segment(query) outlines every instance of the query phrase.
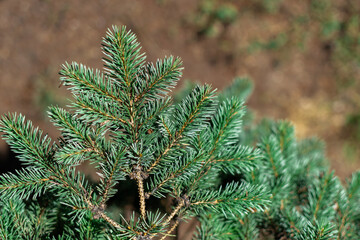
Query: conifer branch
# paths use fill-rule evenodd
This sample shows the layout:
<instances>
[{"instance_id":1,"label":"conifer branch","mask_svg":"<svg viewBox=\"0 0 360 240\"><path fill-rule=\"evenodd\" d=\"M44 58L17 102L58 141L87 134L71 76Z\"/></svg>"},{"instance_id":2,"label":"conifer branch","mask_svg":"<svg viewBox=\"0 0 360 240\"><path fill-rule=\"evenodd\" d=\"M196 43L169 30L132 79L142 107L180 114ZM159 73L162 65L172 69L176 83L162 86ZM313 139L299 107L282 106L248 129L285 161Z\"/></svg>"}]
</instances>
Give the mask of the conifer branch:
<instances>
[{"instance_id":1,"label":"conifer branch","mask_svg":"<svg viewBox=\"0 0 360 240\"><path fill-rule=\"evenodd\" d=\"M271 164L272 168L274 172L275 177L278 177L279 175L278 171L273 158L271 154L270 146L268 143L266 146L266 152L269 158L269 160Z\"/></svg>"},{"instance_id":2,"label":"conifer branch","mask_svg":"<svg viewBox=\"0 0 360 240\"><path fill-rule=\"evenodd\" d=\"M139 131L142 127L146 126L164 111L164 110L168 108L171 103L171 97L155 101L149 102L147 104L143 109L145 117L145 119L139 123L138 129Z\"/></svg>"},{"instance_id":3,"label":"conifer branch","mask_svg":"<svg viewBox=\"0 0 360 240\"><path fill-rule=\"evenodd\" d=\"M211 107L214 91L213 93L208 85L203 88L196 88L188 98L189 99L196 99L194 106L190 106L189 109L191 111L185 111L186 117L184 122L180 122L177 130L171 135L169 137L170 142L169 142L164 150L159 155L149 168L147 169L147 173L151 173L154 169L159 163L166 155L171 149L174 146L184 137L184 133L189 126L193 125L196 118L199 118L199 121L201 121L204 113L200 113L200 111L204 106L208 106L208 111L212 111ZM177 110L177 115L181 115L176 120L178 121L185 117L183 115L184 113L184 109L188 108L186 101L184 101ZM193 129L197 132L202 129ZM170 130L168 127L166 131Z\"/></svg>"},{"instance_id":4,"label":"conifer branch","mask_svg":"<svg viewBox=\"0 0 360 240\"><path fill-rule=\"evenodd\" d=\"M27 232L25 228L24 228L25 226L21 223L25 220L21 220L25 217L20 215L20 212L18 212L15 205L17 204L11 200L9 202L10 209L13 214L14 219L13 220L15 224L15 227L18 228L22 229L25 234Z\"/></svg>"},{"instance_id":5,"label":"conifer branch","mask_svg":"<svg viewBox=\"0 0 360 240\"><path fill-rule=\"evenodd\" d=\"M181 71L183 68L181 67L182 63L181 59L177 57L174 61L172 56L163 60L164 61L158 60L156 64L156 69L153 64L149 64L145 69L143 74L145 79L146 79L145 83L146 85L142 87L139 94L135 97L135 103L144 98L155 98L161 94L165 94L172 88L173 88L181 76Z\"/></svg>"},{"instance_id":6,"label":"conifer branch","mask_svg":"<svg viewBox=\"0 0 360 240\"><path fill-rule=\"evenodd\" d=\"M200 181L211 169L216 163L220 162L215 156L217 148L225 144L229 145L232 143L233 139L237 139L239 133L238 129L241 124L240 120L243 115L243 102L236 98L232 98L232 99L224 102L220 107L217 113L212 120L212 124L216 130L215 131L215 136L213 136L213 141L211 149L208 154L208 159L202 163L202 169L193 180L191 186L190 184L190 189L193 189ZM237 156L237 158L232 158L238 162L239 162L242 157ZM256 158L249 158L250 161ZM237 154L231 154L232 157ZM222 142L225 141L225 143Z\"/></svg>"},{"instance_id":7,"label":"conifer branch","mask_svg":"<svg viewBox=\"0 0 360 240\"><path fill-rule=\"evenodd\" d=\"M185 204L183 199L180 199L179 203L178 204L171 213L168 217L163 223L163 226L165 226L169 224L170 222L179 211L183 208Z\"/></svg>"},{"instance_id":8,"label":"conifer branch","mask_svg":"<svg viewBox=\"0 0 360 240\"><path fill-rule=\"evenodd\" d=\"M94 75L93 70L88 68L81 64L80 65L74 62L71 64L65 63L61 71L60 70L61 79L66 86L71 86L71 90L76 93L82 92L82 91L86 90L98 95L104 97L104 96L111 100L115 101L121 104L123 100L114 94L116 91L113 86L107 84L102 75L97 71Z\"/></svg>"},{"instance_id":9,"label":"conifer branch","mask_svg":"<svg viewBox=\"0 0 360 240\"><path fill-rule=\"evenodd\" d=\"M180 221L178 218L173 225L171 227L163 236L160 240L164 240L166 237L171 236L171 234L176 228L180 222Z\"/></svg>"},{"instance_id":10,"label":"conifer branch","mask_svg":"<svg viewBox=\"0 0 360 240\"><path fill-rule=\"evenodd\" d=\"M122 226L117 223L109 217L103 212L100 212L98 213L101 218L102 218L107 222L114 227L119 230L122 230L123 228Z\"/></svg>"},{"instance_id":11,"label":"conifer branch","mask_svg":"<svg viewBox=\"0 0 360 240\"><path fill-rule=\"evenodd\" d=\"M30 121L25 122L25 118L21 114L18 116L15 114L11 115L5 115L0 121L0 131L4 133L3 137L5 138L10 146L12 146L14 151L19 154L20 160L29 165L33 164L39 167L47 168L51 166L50 161L51 163L53 155L52 150L55 146L51 143L51 139L46 136L42 137L42 131L37 128L34 128Z\"/></svg>"},{"instance_id":12,"label":"conifer branch","mask_svg":"<svg viewBox=\"0 0 360 240\"><path fill-rule=\"evenodd\" d=\"M106 112L96 108L95 107L90 105L91 104L86 104L83 102L78 101L74 103L75 105L86 110L89 110L90 112L94 112L100 115L105 117L105 119L109 119L114 121L118 121L125 124L129 124L128 123L127 121L123 119L107 113Z\"/></svg>"},{"instance_id":13,"label":"conifer branch","mask_svg":"<svg viewBox=\"0 0 360 240\"><path fill-rule=\"evenodd\" d=\"M348 185L346 190L345 199L339 199L338 204L340 214L340 224L338 228L338 234L337 239L339 240L343 238L345 236L343 236L346 232L345 225L347 225L351 219L358 215L358 211L354 211L354 209L358 205L360 194L360 172L358 172L353 174L351 179L348 183ZM345 203L343 203L343 200L345 200ZM343 209L343 211L340 210Z\"/></svg>"},{"instance_id":14,"label":"conifer branch","mask_svg":"<svg viewBox=\"0 0 360 240\"><path fill-rule=\"evenodd\" d=\"M106 184L105 186L101 198L102 196L102 199L100 203L100 205L104 205L106 202L107 201L109 192L111 187L112 187L113 183L114 176L118 166L120 160L121 159L117 158L115 163L114 163L110 173L107 177Z\"/></svg>"},{"instance_id":15,"label":"conifer branch","mask_svg":"<svg viewBox=\"0 0 360 240\"><path fill-rule=\"evenodd\" d=\"M13 198L15 196L26 199L33 194L36 196L41 195L47 186L47 185L51 185L51 178L48 173L45 173L35 168L29 167L15 172L17 174L9 173L0 176L0 192L3 198Z\"/></svg>"},{"instance_id":16,"label":"conifer branch","mask_svg":"<svg viewBox=\"0 0 360 240\"><path fill-rule=\"evenodd\" d=\"M324 197L325 192L327 189L327 187L329 180L330 179L326 178L324 184L322 185L322 189L317 199L315 208L313 216L314 216L314 220L317 219L317 214L319 210L321 202L323 199L323 195Z\"/></svg>"},{"instance_id":17,"label":"conifer branch","mask_svg":"<svg viewBox=\"0 0 360 240\"><path fill-rule=\"evenodd\" d=\"M141 47L139 47L136 36L130 31L126 31L126 28L124 27L120 29L114 26L112 31L108 31L106 36L103 41L103 51L107 58L104 58L105 66L107 70L110 77L118 81L118 83L123 85L124 89L129 89L136 74L141 69L144 64L145 56L143 53L140 53Z\"/></svg>"},{"instance_id":18,"label":"conifer branch","mask_svg":"<svg viewBox=\"0 0 360 240\"><path fill-rule=\"evenodd\" d=\"M158 190L162 188L162 187L173 179L181 177L181 175L186 173L187 170L202 158L204 154L199 154L199 155L194 157L194 158L187 162L179 168L166 175L166 177L157 182L156 181L155 187L152 188L151 191L147 192L145 196L148 198L152 195Z\"/></svg>"}]
</instances>

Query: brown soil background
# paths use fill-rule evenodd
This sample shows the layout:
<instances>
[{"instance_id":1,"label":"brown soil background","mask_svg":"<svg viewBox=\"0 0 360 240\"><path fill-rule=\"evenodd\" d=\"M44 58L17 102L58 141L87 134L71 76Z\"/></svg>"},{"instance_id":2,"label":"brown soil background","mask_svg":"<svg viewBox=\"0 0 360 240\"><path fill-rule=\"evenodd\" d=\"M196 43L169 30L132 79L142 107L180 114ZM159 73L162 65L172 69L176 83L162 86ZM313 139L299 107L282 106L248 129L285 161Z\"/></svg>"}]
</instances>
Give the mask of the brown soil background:
<instances>
[{"instance_id":1,"label":"brown soil background","mask_svg":"<svg viewBox=\"0 0 360 240\"><path fill-rule=\"evenodd\" d=\"M259 1L229 1L238 8L240 13L237 21L230 25L215 25L216 37L199 36L199 30L192 20L197 13L199 2L191 0L161 0L118 1L112 0L95 1L69 0L58 1L44 0L0 0L0 115L10 112L21 112L55 138L58 134L46 119L46 106L54 103L64 105L69 94L65 88L59 88L58 71L65 61L76 61L94 68L102 68L100 44L105 32L112 25L125 25L136 33L150 62L169 54L179 56L184 60L184 78L212 84L216 88L221 89L230 84L234 76L248 76L254 81L255 89L248 102L248 106L256 113L256 119L267 117L290 120L295 125L298 138L317 136L325 140L327 145L327 155L336 174L343 178L351 175L360 165L357 143L350 139L351 131L346 124L348 114L360 111L359 105L355 104L360 102L359 87L340 88L338 78L335 73L335 68L331 61L331 47L316 33L320 26L315 22L308 22L305 49L295 47L298 36L295 28L289 20L290 16L308 14L311 0L298 1L294 0L283 1L276 13L268 13L259 7ZM246 47L257 39L272 39L286 29L290 29L292 33L283 47L275 50L245 51ZM9 152L4 141L0 140L0 159L5 160ZM340 9L351 3L359 4L355 1L332 1ZM353 147L354 154L350 156L344 150L350 141ZM356 84L360 81L359 68L353 77Z\"/></svg>"}]
</instances>

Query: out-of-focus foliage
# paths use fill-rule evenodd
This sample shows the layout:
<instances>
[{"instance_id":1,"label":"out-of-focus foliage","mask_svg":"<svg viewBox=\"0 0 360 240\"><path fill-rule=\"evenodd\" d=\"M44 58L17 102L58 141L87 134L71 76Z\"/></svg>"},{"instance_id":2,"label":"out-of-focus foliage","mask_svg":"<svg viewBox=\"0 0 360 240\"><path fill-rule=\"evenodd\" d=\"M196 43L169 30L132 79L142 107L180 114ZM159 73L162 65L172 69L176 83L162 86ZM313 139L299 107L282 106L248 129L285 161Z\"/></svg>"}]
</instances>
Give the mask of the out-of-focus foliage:
<instances>
[{"instance_id":1,"label":"out-of-focus foliage","mask_svg":"<svg viewBox=\"0 0 360 240\"><path fill-rule=\"evenodd\" d=\"M226 0L203 0L199 2L197 10L189 15L187 19L189 24L195 28L199 36L216 37L224 38L226 34L239 27L238 24L243 20L244 16L253 15L253 21L258 22L259 26L263 24L264 19L275 17L287 19L285 22L277 27L278 32L270 34L265 28L259 38L254 38L244 41L242 35L227 35L233 45L231 50L233 54L237 54L238 50L234 51L234 49L246 49L250 52L267 50L288 51L292 48L299 48L299 50L305 51L309 42L315 39L320 42L323 47L329 51L331 62L341 85L346 86L354 84L359 77L360 65L360 6L357 1L346 1L340 2L333 0L311 0L299 2L295 1L271 0L238 1ZM243 32L248 34L249 29L244 29ZM258 19L259 12L262 17Z\"/></svg>"}]
</instances>

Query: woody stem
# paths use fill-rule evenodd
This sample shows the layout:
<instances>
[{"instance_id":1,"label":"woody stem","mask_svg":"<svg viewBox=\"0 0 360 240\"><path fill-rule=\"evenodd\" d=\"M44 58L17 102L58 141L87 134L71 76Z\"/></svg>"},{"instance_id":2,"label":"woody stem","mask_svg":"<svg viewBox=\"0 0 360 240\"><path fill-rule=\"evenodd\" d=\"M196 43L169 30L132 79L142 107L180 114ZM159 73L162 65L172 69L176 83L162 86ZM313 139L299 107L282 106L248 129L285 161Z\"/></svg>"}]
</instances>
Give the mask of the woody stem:
<instances>
[{"instance_id":1,"label":"woody stem","mask_svg":"<svg viewBox=\"0 0 360 240\"><path fill-rule=\"evenodd\" d=\"M137 172L136 176L138 187L139 194L140 200L140 210L141 216L142 216L144 220L146 216L145 203L145 196L144 191L143 180L141 174L140 170L139 172Z\"/></svg>"}]
</instances>

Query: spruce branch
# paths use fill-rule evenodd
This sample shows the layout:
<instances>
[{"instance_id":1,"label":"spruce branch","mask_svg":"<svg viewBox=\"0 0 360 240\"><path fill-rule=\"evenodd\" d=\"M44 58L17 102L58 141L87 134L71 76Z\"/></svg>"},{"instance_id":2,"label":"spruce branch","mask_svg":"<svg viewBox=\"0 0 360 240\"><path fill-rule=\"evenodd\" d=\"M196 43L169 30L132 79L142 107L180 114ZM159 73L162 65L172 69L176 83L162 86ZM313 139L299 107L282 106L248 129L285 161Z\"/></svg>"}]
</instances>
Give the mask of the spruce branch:
<instances>
[{"instance_id":1,"label":"spruce branch","mask_svg":"<svg viewBox=\"0 0 360 240\"><path fill-rule=\"evenodd\" d=\"M74 95L81 98L81 95L85 93L90 93L94 96L104 98L111 102L113 101L118 103L122 103L123 101L121 93L116 87L116 85L113 85L109 78L104 77L99 70L95 71L81 64L77 64L76 62L72 62L71 64L65 63L59 73L61 75L60 79L65 86L69 86Z\"/></svg>"},{"instance_id":2,"label":"spruce branch","mask_svg":"<svg viewBox=\"0 0 360 240\"><path fill-rule=\"evenodd\" d=\"M110 77L118 82L120 86L128 92L130 91L130 87L135 79L135 77L142 67L144 65L145 55L144 53L140 53L141 49L140 45L137 41L136 35L130 31L126 31L126 27L119 28L113 25L112 31L110 30L108 31L106 36L103 40L103 51L106 56L103 60L104 60L106 72Z\"/></svg>"},{"instance_id":3,"label":"spruce branch","mask_svg":"<svg viewBox=\"0 0 360 240\"><path fill-rule=\"evenodd\" d=\"M240 99L234 97L229 100L223 101L220 105L216 113L211 120L211 125L214 130L206 129L205 132L200 136L205 139L208 138L211 143L204 146L208 149L208 159L202 163L202 170L194 178L190 187L190 189L194 189L201 181L200 181L211 169L215 164L213 164L223 162L230 155L229 161L238 164L242 164L242 167L246 166L244 159L244 154L239 154L239 150L235 155L231 154L227 155L230 151L224 151L224 147L228 148L239 149L243 147L239 146L233 147L232 145L237 142L241 131L241 119L244 114L243 103ZM222 164L224 168L234 172L234 167L227 168L228 164ZM251 166L254 164L250 162L256 158L254 156L248 158ZM220 167L220 165L216 164L216 165ZM232 157L233 161L230 160Z\"/></svg>"},{"instance_id":4,"label":"spruce branch","mask_svg":"<svg viewBox=\"0 0 360 240\"><path fill-rule=\"evenodd\" d=\"M337 200L339 214L338 227L338 232L337 239L343 239L346 234L347 230L346 228L350 225L351 220L356 218L359 214L359 209L357 209L360 199L360 172L357 172L352 175L351 179L348 183L347 189L341 191Z\"/></svg>"},{"instance_id":5,"label":"spruce branch","mask_svg":"<svg viewBox=\"0 0 360 240\"><path fill-rule=\"evenodd\" d=\"M205 209L212 210L222 213L225 215L230 214L232 215L236 213L243 216L250 212L264 211L266 207L269 202L269 194L260 186L253 186L244 183L240 185L236 182L232 182L224 187L224 189L221 188L217 191L205 191L201 193L197 193L193 194L190 200L190 207L193 211L197 212L201 211Z\"/></svg>"},{"instance_id":6,"label":"spruce branch","mask_svg":"<svg viewBox=\"0 0 360 240\"><path fill-rule=\"evenodd\" d=\"M152 173L153 170L175 145L180 143L183 138L190 137L194 134L201 131L207 124L202 124L213 111L213 107L214 91L212 91L211 87L207 85L203 87L198 86L194 89L192 93L179 104L174 110L173 123L172 129L169 128L168 125L162 125L168 133L169 141L166 145L165 149L163 150L152 164L147 170L148 173Z\"/></svg>"},{"instance_id":7,"label":"spruce branch","mask_svg":"<svg viewBox=\"0 0 360 240\"><path fill-rule=\"evenodd\" d=\"M18 170L14 173L7 173L0 176L0 193L3 199L28 199L31 195L31 197L35 198L40 195L44 192L46 188L51 188L51 185L54 185L51 175L47 172L32 167L29 167Z\"/></svg>"},{"instance_id":8,"label":"spruce branch","mask_svg":"<svg viewBox=\"0 0 360 240\"><path fill-rule=\"evenodd\" d=\"M149 101L142 107L140 116L143 117L139 119L140 124L138 125L139 132L141 132L143 128L145 131L149 130L149 129L157 119L158 115L160 117L164 110L168 108L171 104L171 100L170 96L165 98L157 99L153 101Z\"/></svg>"},{"instance_id":9,"label":"spruce branch","mask_svg":"<svg viewBox=\"0 0 360 240\"><path fill-rule=\"evenodd\" d=\"M177 227L178 227L180 221L177 219L175 222L163 236L160 240L164 240L166 237L171 236L171 234L176 228Z\"/></svg>"},{"instance_id":10,"label":"spruce branch","mask_svg":"<svg viewBox=\"0 0 360 240\"><path fill-rule=\"evenodd\" d=\"M12 214L12 220L15 228L19 228L20 230L20 236L22 237L26 237L29 233L30 228L29 230L30 225L28 220L24 214L23 215L25 208L25 204L10 200L6 206Z\"/></svg>"},{"instance_id":11,"label":"spruce branch","mask_svg":"<svg viewBox=\"0 0 360 240\"><path fill-rule=\"evenodd\" d=\"M186 204L184 199L180 199L178 205L175 207L171 213L163 223L163 226L167 226L175 216Z\"/></svg>"},{"instance_id":12,"label":"spruce branch","mask_svg":"<svg viewBox=\"0 0 360 240\"><path fill-rule=\"evenodd\" d=\"M158 192L164 190L165 186L169 186L173 180L180 181L178 180L184 181L188 180L194 173L200 169L201 162L204 157L204 153L200 152L198 154L194 155L196 153L192 152L182 157L182 162L181 160L177 161L179 163L173 165L166 174L160 174L162 175L153 179L148 186L149 191L145 194L148 199L151 195L155 195Z\"/></svg>"},{"instance_id":13,"label":"spruce branch","mask_svg":"<svg viewBox=\"0 0 360 240\"><path fill-rule=\"evenodd\" d=\"M164 96L166 96L169 91L176 86L177 82L182 75L182 62L180 58L174 58L171 56L162 60L157 60L156 65L151 63L147 64L145 68L140 72L141 78L147 80L145 81L137 80L135 87L138 94L136 95L135 102L142 100L151 100L161 98Z\"/></svg>"},{"instance_id":14,"label":"spruce branch","mask_svg":"<svg viewBox=\"0 0 360 240\"><path fill-rule=\"evenodd\" d=\"M97 213L99 217L100 217L110 224L111 225L117 229L121 231L123 231L123 227L119 224L106 215L103 211L98 211Z\"/></svg>"},{"instance_id":15,"label":"spruce branch","mask_svg":"<svg viewBox=\"0 0 360 240\"><path fill-rule=\"evenodd\" d=\"M319 183L313 185L309 192L308 204L307 208L304 209L306 214L309 214L313 219L313 221L321 219L333 212L334 212L334 208L328 207L326 206L333 206L335 203L335 198L337 193L337 189L339 186L337 180L334 176L334 172L328 173L323 176L319 179Z\"/></svg>"},{"instance_id":16,"label":"spruce branch","mask_svg":"<svg viewBox=\"0 0 360 240\"><path fill-rule=\"evenodd\" d=\"M125 177L128 172L126 168L127 166L122 163L125 159L125 148L120 149L113 149L111 153L108 156L106 161L101 162L100 167L103 173L99 174L101 177L100 183L101 183L98 187L98 192L102 199L99 205L105 205L109 198L113 196L117 192L114 188L117 183L121 180L125 180Z\"/></svg>"},{"instance_id":17,"label":"spruce branch","mask_svg":"<svg viewBox=\"0 0 360 240\"><path fill-rule=\"evenodd\" d=\"M24 116L20 115L13 114L11 115L5 115L0 121L0 132L4 133L2 136L12 148L14 152L19 153L19 159L27 165L33 165L37 167L43 168L47 168L51 167L51 163L53 160L54 149L55 147L51 140L47 135L43 136L42 131L38 128L34 128L31 121L26 121Z\"/></svg>"},{"instance_id":18,"label":"spruce branch","mask_svg":"<svg viewBox=\"0 0 360 240\"><path fill-rule=\"evenodd\" d=\"M281 171L283 171L284 167L283 154L282 156L281 148L280 144L274 135L271 135L267 138L263 138L263 139L259 146L263 151L264 153L264 160L266 161L273 171L275 178L277 178L281 175Z\"/></svg>"},{"instance_id":19,"label":"spruce branch","mask_svg":"<svg viewBox=\"0 0 360 240\"><path fill-rule=\"evenodd\" d=\"M213 148L211 151L211 153L215 152L219 144L220 145L229 145L237 143L242 126L242 117L244 116L245 112L244 106L244 102L238 98L232 97L232 98L223 102L218 108L218 110L212 120L212 125L216 131L213 132L214 136L214 141Z\"/></svg>"},{"instance_id":20,"label":"spruce branch","mask_svg":"<svg viewBox=\"0 0 360 240\"><path fill-rule=\"evenodd\" d=\"M73 107L78 109L77 112L82 115L81 119L83 119L93 123L111 121L117 123L120 125L127 125L129 124L127 120L123 119L120 113L124 110L119 107L118 104L111 102L103 100L102 98L98 99L88 93L83 93L80 98L76 96L76 102L74 102Z\"/></svg>"}]
</instances>

